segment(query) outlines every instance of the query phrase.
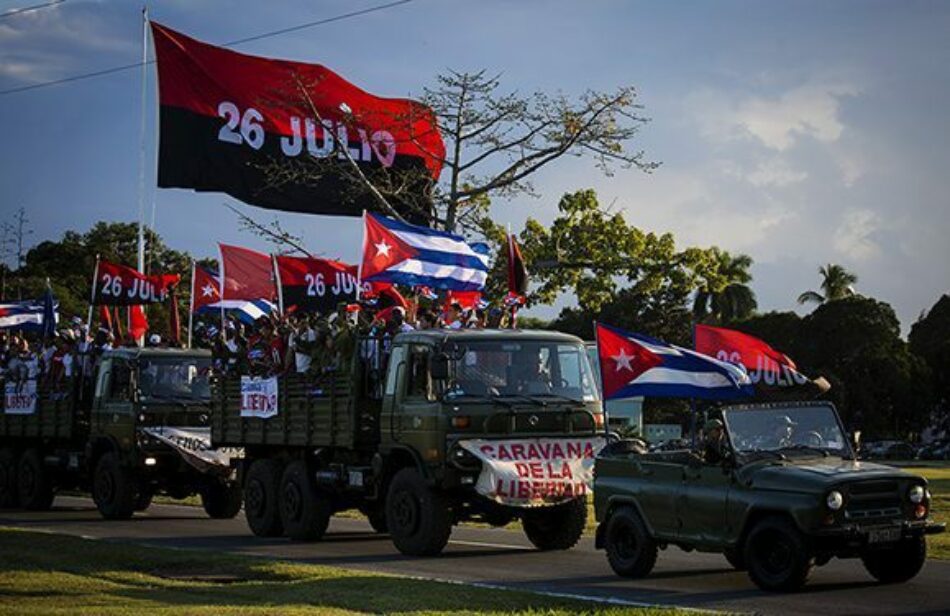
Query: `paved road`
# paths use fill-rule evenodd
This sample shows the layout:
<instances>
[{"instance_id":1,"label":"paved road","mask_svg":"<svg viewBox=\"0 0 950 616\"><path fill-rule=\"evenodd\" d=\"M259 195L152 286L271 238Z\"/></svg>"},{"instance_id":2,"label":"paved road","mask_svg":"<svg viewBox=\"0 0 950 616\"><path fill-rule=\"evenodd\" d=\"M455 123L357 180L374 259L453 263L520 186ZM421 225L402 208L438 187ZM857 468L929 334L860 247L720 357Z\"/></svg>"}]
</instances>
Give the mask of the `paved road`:
<instances>
[{"instance_id":1,"label":"paved road","mask_svg":"<svg viewBox=\"0 0 950 616\"><path fill-rule=\"evenodd\" d=\"M156 505L127 522L102 521L89 499L60 496L50 512L0 511L0 524L106 539L157 545L217 550L430 578L482 583L526 589L650 603L771 614L950 614L950 562L930 561L919 576L905 585L877 586L856 560L833 560L829 565L815 570L805 591L790 595L765 594L754 587L745 574L732 571L720 555L685 553L675 548L662 552L652 576L635 582L614 576L601 551L595 551L591 539L584 539L576 549L563 553L541 553L533 550L519 531L456 527L447 551L439 558L415 559L400 555L385 536L375 535L364 521L334 518L327 536L319 543L294 543L280 539L263 540L250 535L242 516L230 521L209 520L199 508L170 505Z\"/></svg>"}]
</instances>

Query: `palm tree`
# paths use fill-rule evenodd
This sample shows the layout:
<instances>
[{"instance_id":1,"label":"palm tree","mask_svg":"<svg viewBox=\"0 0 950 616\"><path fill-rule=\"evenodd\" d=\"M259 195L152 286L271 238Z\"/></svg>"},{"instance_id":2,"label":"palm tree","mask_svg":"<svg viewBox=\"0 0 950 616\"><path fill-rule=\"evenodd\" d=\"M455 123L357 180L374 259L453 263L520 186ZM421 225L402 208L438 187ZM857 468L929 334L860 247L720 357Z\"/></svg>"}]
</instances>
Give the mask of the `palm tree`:
<instances>
[{"instance_id":1,"label":"palm tree","mask_svg":"<svg viewBox=\"0 0 950 616\"><path fill-rule=\"evenodd\" d=\"M822 294L812 290L802 293L798 298L798 303L803 304L811 302L820 304L841 299L855 295L853 285L857 282L858 277L841 266L830 263L818 269L823 279L821 286Z\"/></svg>"},{"instance_id":2,"label":"palm tree","mask_svg":"<svg viewBox=\"0 0 950 616\"><path fill-rule=\"evenodd\" d=\"M710 316L721 322L740 320L749 316L758 308L755 294L747 284L753 279L748 270L754 262L750 256L742 254L734 256L713 246L712 251L716 260L715 267L716 273L724 283L718 289L707 286L698 290L693 303L693 312L698 321Z\"/></svg>"}]
</instances>

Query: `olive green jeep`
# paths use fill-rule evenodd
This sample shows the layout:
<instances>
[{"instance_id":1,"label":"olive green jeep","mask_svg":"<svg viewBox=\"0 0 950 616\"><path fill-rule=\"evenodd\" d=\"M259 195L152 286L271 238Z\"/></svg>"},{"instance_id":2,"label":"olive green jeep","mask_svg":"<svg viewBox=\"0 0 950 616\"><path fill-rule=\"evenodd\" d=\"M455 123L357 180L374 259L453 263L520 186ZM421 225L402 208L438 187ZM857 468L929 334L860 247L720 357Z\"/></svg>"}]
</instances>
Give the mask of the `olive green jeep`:
<instances>
[{"instance_id":1,"label":"olive green jeep","mask_svg":"<svg viewBox=\"0 0 950 616\"><path fill-rule=\"evenodd\" d=\"M723 438L715 449L717 455L699 454L690 450L650 452L624 440L604 448L596 461L594 491L597 522L596 546L605 550L610 566L621 576L636 578L650 574L659 550L673 544L687 551L720 552L738 570L747 569L751 580L763 590L790 591L803 587L813 566L826 564L832 557L861 559L868 572L882 583L904 582L914 577L924 565L926 551L925 535L943 532L945 527L928 519L931 498L925 479L896 468L857 460L833 405L821 402L730 406L722 409Z\"/></svg>"}]
</instances>

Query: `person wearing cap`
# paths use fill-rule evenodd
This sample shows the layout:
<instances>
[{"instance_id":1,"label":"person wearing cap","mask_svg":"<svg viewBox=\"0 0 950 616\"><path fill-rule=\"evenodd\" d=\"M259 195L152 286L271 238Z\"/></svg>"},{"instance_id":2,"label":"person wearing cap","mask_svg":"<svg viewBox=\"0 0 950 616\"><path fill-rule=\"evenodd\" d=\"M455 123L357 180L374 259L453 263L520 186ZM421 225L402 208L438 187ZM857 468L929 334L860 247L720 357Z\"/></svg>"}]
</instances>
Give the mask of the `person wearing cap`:
<instances>
[{"instance_id":1,"label":"person wearing cap","mask_svg":"<svg viewBox=\"0 0 950 616\"><path fill-rule=\"evenodd\" d=\"M396 306L392 310L390 319L387 325L387 333L393 334L413 331L415 328L410 324L405 321L405 309L400 306Z\"/></svg>"},{"instance_id":2,"label":"person wearing cap","mask_svg":"<svg viewBox=\"0 0 950 616\"><path fill-rule=\"evenodd\" d=\"M793 437L794 429L797 424L787 415L781 415L777 420L774 430L775 448L781 448L788 447L793 444Z\"/></svg>"},{"instance_id":3,"label":"person wearing cap","mask_svg":"<svg viewBox=\"0 0 950 616\"><path fill-rule=\"evenodd\" d=\"M724 433L724 424L720 419L714 418L707 420L704 426L704 446L703 459L708 464L719 464L724 460L726 448Z\"/></svg>"}]
</instances>

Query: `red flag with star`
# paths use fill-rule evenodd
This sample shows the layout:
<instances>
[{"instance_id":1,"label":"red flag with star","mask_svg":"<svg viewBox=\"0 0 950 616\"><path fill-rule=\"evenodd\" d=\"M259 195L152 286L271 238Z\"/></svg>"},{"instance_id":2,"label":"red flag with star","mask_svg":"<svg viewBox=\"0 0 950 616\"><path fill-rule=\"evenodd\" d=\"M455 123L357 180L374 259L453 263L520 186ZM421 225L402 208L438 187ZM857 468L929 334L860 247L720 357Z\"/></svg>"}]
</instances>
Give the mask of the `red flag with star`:
<instances>
[{"instance_id":1,"label":"red flag with star","mask_svg":"<svg viewBox=\"0 0 950 616\"><path fill-rule=\"evenodd\" d=\"M207 305L219 302L221 300L218 279L202 267L195 266L194 293L192 311L195 312Z\"/></svg>"},{"instance_id":2,"label":"red flag with star","mask_svg":"<svg viewBox=\"0 0 950 616\"><path fill-rule=\"evenodd\" d=\"M663 363L658 356L642 346L619 334L613 329L598 323L596 327L596 336L599 362L601 374L604 398L609 399L617 392L646 371Z\"/></svg>"},{"instance_id":3,"label":"red flag with star","mask_svg":"<svg viewBox=\"0 0 950 616\"><path fill-rule=\"evenodd\" d=\"M416 255L417 251L410 246L378 221L373 215L364 216L364 237L362 261L360 275L363 281L391 267Z\"/></svg>"}]
</instances>

